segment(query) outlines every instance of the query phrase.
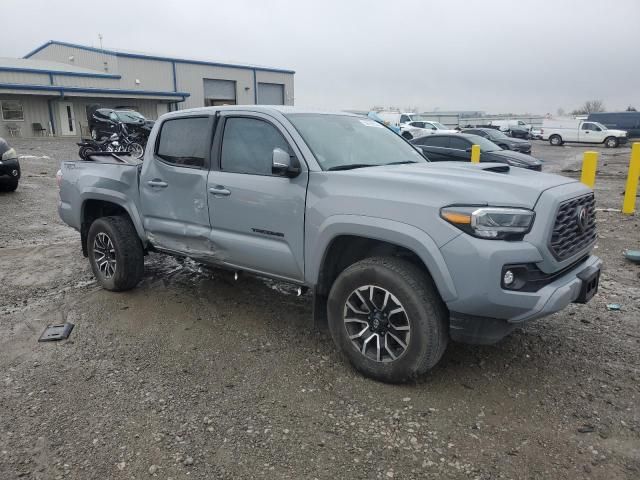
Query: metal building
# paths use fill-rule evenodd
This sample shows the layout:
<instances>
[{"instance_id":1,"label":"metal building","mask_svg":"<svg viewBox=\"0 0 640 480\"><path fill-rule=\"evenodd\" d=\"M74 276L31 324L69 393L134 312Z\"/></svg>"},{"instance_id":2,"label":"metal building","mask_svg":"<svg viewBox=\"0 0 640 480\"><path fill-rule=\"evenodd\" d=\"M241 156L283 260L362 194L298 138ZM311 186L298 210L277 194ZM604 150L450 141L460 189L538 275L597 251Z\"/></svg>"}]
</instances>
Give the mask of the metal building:
<instances>
[{"instance_id":1,"label":"metal building","mask_svg":"<svg viewBox=\"0 0 640 480\"><path fill-rule=\"evenodd\" d=\"M214 105L241 104L271 104L294 105L294 71L284 69L177 58L99 48L56 41L49 41L21 58L0 58L0 136L66 135L71 136L87 135L88 131L87 109L92 106L135 109L151 120L171 110Z\"/></svg>"}]
</instances>

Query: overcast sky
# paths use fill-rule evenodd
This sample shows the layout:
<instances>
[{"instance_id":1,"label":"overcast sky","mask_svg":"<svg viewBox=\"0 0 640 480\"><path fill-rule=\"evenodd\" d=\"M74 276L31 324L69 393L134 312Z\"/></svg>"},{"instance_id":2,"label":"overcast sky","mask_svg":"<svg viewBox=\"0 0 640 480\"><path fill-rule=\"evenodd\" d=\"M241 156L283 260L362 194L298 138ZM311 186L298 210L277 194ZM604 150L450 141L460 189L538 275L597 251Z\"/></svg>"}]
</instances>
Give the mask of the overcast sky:
<instances>
[{"instance_id":1,"label":"overcast sky","mask_svg":"<svg viewBox=\"0 0 640 480\"><path fill-rule=\"evenodd\" d=\"M295 105L308 107L366 109L375 105L404 107L415 106L423 110L482 110L493 113L555 113L559 107L569 111L590 99L602 99L609 111L633 105L640 110L640 1L560 0L504 1L324 0L241 0L223 1L195 0L111 0L105 3L83 0L0 0L2 20L0 56L21 56L50 39L98 46L98 33L102 33L104 46L181 57L190 57L283 67L295 70Z\"/></svg>"}]
</instances>

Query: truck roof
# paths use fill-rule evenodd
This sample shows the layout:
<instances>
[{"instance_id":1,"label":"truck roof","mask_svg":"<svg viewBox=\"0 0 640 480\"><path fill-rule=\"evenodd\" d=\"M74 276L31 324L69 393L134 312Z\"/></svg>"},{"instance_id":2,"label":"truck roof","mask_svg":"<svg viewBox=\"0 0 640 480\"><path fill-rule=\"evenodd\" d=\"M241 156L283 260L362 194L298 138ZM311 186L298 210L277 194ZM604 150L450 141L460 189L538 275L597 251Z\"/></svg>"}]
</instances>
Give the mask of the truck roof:
<instances>
[{"instance_id":1,"label":"truck roof","mask_svg":"<svg viewBox=\"0 0 640 480\"><path fill-rule=\"evenodd\" d=\"M231 111L248 111L266 113L279 113L284 115L288 114L299 113L328 114L352 116L362 116L350 112L334 110L334 111L315 109L302 108L298 107L277 105L235 105L231 106L219 106L203 107L180 110L168 113L162 116L167 117L180 116L193 113L210 115L216 112Z\"/></svg>"}]
</instances>

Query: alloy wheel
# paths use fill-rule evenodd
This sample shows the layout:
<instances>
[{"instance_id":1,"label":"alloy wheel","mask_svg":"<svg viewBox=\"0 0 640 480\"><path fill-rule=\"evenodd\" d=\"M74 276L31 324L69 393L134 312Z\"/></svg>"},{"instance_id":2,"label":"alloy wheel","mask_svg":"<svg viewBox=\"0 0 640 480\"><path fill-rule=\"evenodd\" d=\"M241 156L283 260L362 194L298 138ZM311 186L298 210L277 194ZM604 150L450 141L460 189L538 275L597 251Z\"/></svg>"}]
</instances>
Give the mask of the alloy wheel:
<instances>
[{"instance_id":1,"label":"alloy wheel","mask_svg":"<svg viewBox=\"0 0 640 480\"><path fill-rule=\"evenodd\" d=\"M94 259L99 270L107 279L112 278L114 275L117 267L115 249L111 239L105 232L99 232L94 239L93 249Z\"/></svg>"},{"instance_id":2,"label":"alloy wheel","mask_svg":"<svg viewBox=\"0 0 640 480\"><path fill-rule=\"evenodd\" d=\"M381 287L373 285L366 285L357 288L350 294L345 303L343 314L344 325L349 338L356 349L363 355L369 359L378 362L388 362L395 361L405 353L409 345L411 328L406 310L397 298L389 291Z\"/></svg>"}]
</instances>

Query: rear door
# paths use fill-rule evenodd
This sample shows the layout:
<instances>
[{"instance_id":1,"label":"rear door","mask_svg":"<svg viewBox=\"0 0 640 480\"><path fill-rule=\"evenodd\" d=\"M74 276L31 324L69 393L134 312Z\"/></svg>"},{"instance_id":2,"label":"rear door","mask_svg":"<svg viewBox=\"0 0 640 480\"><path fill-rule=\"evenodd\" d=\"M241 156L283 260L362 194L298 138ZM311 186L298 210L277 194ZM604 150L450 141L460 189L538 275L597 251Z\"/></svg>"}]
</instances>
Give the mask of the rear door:
<instances>
[{"instance_id":1,"label":"rear door","mask_svg":"<svg viewBox=\"0 0 640 480\"><path fill-rule=\"evenodd\" d=\"M295 281L304 281L304 236L305 206L308 172L301 155L286 129L273 117L262 113L233 111L222 113L214 142L212 158L216 158L208 179L209 213L212 230L212 239L227 265L240 269L247 270ZM300 164L301 173L295 178L272 175L272 152L276 147L286 151Z\"/></svg>"},{"instance_id":2,"label":"rear door","mask_svg":"<svg viewBox=\"0 0 640 480\"><path fill-rule=\"evenodd\" d=\"M186 116L167 119L162 123L154 145L149 144L147 148L154 148L153 156L146 156L140 183L140 195L144 226L150 242L159 249L182 253L201 260L211 259L213 249L209 239L211 227L209 222L207 182L210 160L210 149L214 118L210 116Z\"/></svg>"}]
</instances>

